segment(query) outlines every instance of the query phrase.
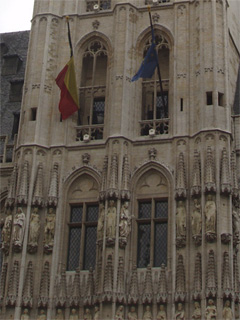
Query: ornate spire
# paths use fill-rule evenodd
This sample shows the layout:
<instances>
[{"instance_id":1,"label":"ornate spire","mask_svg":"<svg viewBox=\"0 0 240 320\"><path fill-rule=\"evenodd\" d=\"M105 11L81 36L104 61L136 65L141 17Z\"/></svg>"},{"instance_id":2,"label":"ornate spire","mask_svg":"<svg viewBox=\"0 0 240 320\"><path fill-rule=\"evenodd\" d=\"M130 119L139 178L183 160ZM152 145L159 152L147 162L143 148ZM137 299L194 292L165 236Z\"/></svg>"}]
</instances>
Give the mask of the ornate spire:
<instances>
[{"instance_id":1,"label":"ornate spire","mask_svg":"<svg viewBox=\"0 0 240 320\"><path fill-rule=\"evenodd\" d=\"M237 259L237 255L235 254L234 253L233 260L233 266L234 282L234 291L235 295L239 298L240 290L239 271L238 263Z\"/></svg>"},{"instance_id":2,"label":"ornate spire","mask_svg":"<svg viewBox=\"0 0 240 320\"><path fill-rule=\"evenodd\" d=\"M32 308L33 302L33 268L32 261L29 261L26 274L25 281L23 289L22 302L22 306Z\"/></svg>"},{"instance_id":3,"label":"ornate spire","mask_svg":"<svg viewBox=\"0 0 240 320\"><path fill-rule=\"evenodd\" d=\"M93 269L90 267L88 275L87 286L86 284L86 289L84 297L84 305L92 305L93 303L94 286L94 280L93 273Z\"/></svg>"},{"instance_id":4,"label":"ornate spire","mask_svg":"<svg viewBox=\"0 0 240 320\"><path fill-rule=\"evenodd\" d=\"M66 274L65 270L62 270L60 277L60 281L58 287L58 288L56 296L56 306L59 307L65 307L65 306L67 302L67 287L66 278Z\"/></svg>"},{"instance_id":5,"label":"ornate spire","mask_svg":"<svg viewBox=\"0 0 240 320\"><path fill-rule=\"evenodd\" d=\"M38 299L38 307L42 307L45 308L48 306L49 298L49 292L50 278L49 263L47 260L44 265L44 266L41 279L40 289L40 293Z\"/></svg>"},{"instance_id":6,"label":"ornate spire","mask_svg":"<svg viewBox=\"0 0 240 320\"><path fill-rule=\"evenodd\" d=\"M81 269L77 268L73 283L72 282L71 295L69 297L69 303L71 307L79 307L80 303L80 299L81 295L80 290L80 270Z\"/></svg>"},{"instance_id":7,"label":"ornate spire","mask_svg":"<svg viewBox=\"0 0 240 320\"><path fill-rule=\"evenodd\" d=\"M122 199L126 199L129 200L130 198L130 172L128 159L128 155L124 155L123 159L122 174L122 182L121 195Z\"/></svg>"},{"instance_id":8,"label":"ornate spire","mask_svg":"<svg viewBox=\"0 0 240 320\"><path fill-rule=\"evenodd\" d=\"M176 174L176 198L186 198L187 189L186 188L186 178L185 169L184 156L182 152L179 155Z\"/></svg>"},{"instance_id":9,"label":"ornate spire","mask_svg":"<svg viewBox=\"0 0 240 320\"><path fill-rule=\"evenodd\" d=\"M44 203L43 202L43 168L42 163L39 163L37 171L37 173L34 188L32 201L32 205L37 205L42 207Z\"/></svg>"},{"instance_id":10,"label":"ornate spire","mask_svg":"<svg viewBox=\"0 0 240 320\"><path fill-rule=\"evenodd\" d=\"M119 257L118 271L117 278L117 284L116 297L116 301L122 304L122 303L126 303L125 289L124 282L124 269L123 258L121 257Z\"/></svg>"},{"instance_id":11,"label":"ornate spire","mask_svg":"<svg viewBox=\"0 0 240 320\"><path fill-rule=\"evenodd\" d=\"M181 255L179 255L176 269L176 278L175 301L178 302L184 302L186 297L185 286L185 270L183 260L183 256Z\"/></svg>"},{"instance_id":12,"label":"ornate spire","mask_svg":"<svg viewBox=\"0 0 240 320\"><path fill-rule=\"evenodd\" d=\"M107 183L107 179L108 163L108 158L107 154L104 158L103 165L102 176L101 189L100 194L99 196L100 200L104 200L106 196Z\"/></svg>"},{"instance_id":13,"label":"ornate spire","mask_svg":"<svg viewBox=\"0 0 240 320\"><path fill-rule=\"evenodd\" d=\"M208 146L207 151L206 159L205 164L205 191L208 192L216 192L216 188L215 171L214 159L213 157L212 150L210 146Z\"/></svg>"},{"instance_id":14,"label":"ornate spire","mask_svg":"<svg viewBox=\"0 0 240 320\"><path fill-rule=\"evenodd\" d=\"M196 300L201 300L202 282L202 273L201 258L201 254L197 252L195 261L194 278L194 282L193 299Z\"/></svg>"},{"instance_id":15,"label":"ornate spire","mask_svg":"<svg viewBox=\"0 0 240 320\"><path fill-rule=\"evenodd\" d=\"M5 292L6 280L8 265L8 263L4 263L2 266L1 274L0 285L0 306L2 306L2 302L4 298Z\"/></svg>"},{"instance_id":16,"label":"ornate spire","mask_svg":"<svg viewBox=\"0 0 240 320\"><path fill-rule=\"evenodd\" d=\"M153 299L153 289L152 274L152 270L150 266L150 264L147 268L145 278L144 286L143 291L142 300L144 304L147 303L152 303Z\"/></svg>"},{"instance_id":17,"label":"ornate spire","mask_svg":"<svg viewBox=\"0 0 240 320\"><path fill-rule=\"evenodd\" d=\"M108 192L108 196L111 198L118 198L118 158L117 154L114 154L112 157L111 161L110 176L110 180Z\"/></svg>"},{"instance_id":18,"label":"ornate spire","mask_svg":"<svg viewBox=\"0 0 240 320\"><path fill-rule=\"evenodd\" d=\"M226 148L223 148L222 152L221 167L220 180L221 178L221 192L226 194L230 194L231 192L231 185L230 176L229 165L229 161Z\"/></svg>"},{"instance_id":19,"label":"ornate spire","mask_svg":"<svg viewBox=\"0 0 240 320\"><path fill-rule=\"evenodd\" d=\"M112 257L110 254L107 259L107 261L105 269L104 277L103 294L103 301L112 301L113 283L113 272Z\"/></svg>"},{"instance_id":20,"label":"ornate spire","mask_svg":"<svg viewBox=\"0 0 240 320\"><path fill-rule=\"evenodd\" d=\"M232 181L232 192L233 198L239 198L239 193L238 180L237 175L238 177L236 163L236 159L235 152L232 152L231 155L231 165Z\"/></svg>"},{"instance_id":21,"label":"ornate spire","mask_svg":"<svg viewBox=\"0 0 240 320\"><path fill-rule=\"evenodd\" d=\"M139 295L138 282L137 269L136 265L134 265L132 270L130 284L128 299L128 304L137 304L139 300Z\"/></svg>"},{"instance_id":22,"label":"ornate spire","mask_svg":"<svg viewBox=\"0 0 240 320\"><path fill-rule=\"evenodd\" d=\"M217 280L215 266L215 262L214 251L210 249L209 254L208 263L207 267L206 282L206 294L207 298L216 296L217 288Z\"/></svg>"},{"instance_id":23,"label":"ornate spire","mask_svg":"<svg viewBox=\"0 0 240 320\"><path fill-rule=\"evenodd\" d=\"M11 177L9 187L7 198L5 204L6 207L13 207L13 206L15 202L16 195L17 183L17 179L18 171L17 164L15 163Z\"/></svg>"},{"instance_id":24,"label":"ornate spire","mask_svg":"<svg viewBox=\"0 0 240 320\"><path fill-rule=\"evenodd\" d=\"M162 264L161 267L159 280L158 289L157 299L157 303L165 303L167 302L167 298L168 292L167 286L166 269L164 264Z\"/></svg>"},{"instance_id":25,"label":"ornate spire","mask_svg":"<svg viewBox=\"0 0 240 320\"><path fill-rule=\"evenodd\" d=\"M194 150L193 170L192 176L192 180L191 195L193 196L202 194L201 193L201 168L200 157L200 153L196 150Z\"/></svg>"},{"instance_id":26,"label":"ornate spire","mask_svg":"<svg viewBox=\"0 0 240 320\"><path fill-rule=\"evenodd\" d=\"M10 277L7 294L6 301L6 305L9 306L15 306L17 300L18 294L19 273L19 262L15 260L11 271Z\"/></svg>"},{"instance_id":27,"label":"ornate spire","mask_svg":"<svg viewBox=\"0 0 240 320\"><path fill-rule=\"evenodd\" d=\"M27 204L28 198L29 179L29 165L28 161L25 161L24 164L21 174L21 178L19 182L18 193L17 199L17 203L22 204Z\"/></svg>"},{"instance_id":28,"label":"ornate spire","mask_svg":"<svg viewBox=\"0 0 240 320\"><path fill-rule=\"evenodd\" d=\"M96 277L96 282L95 291L98 296L99 292L100 294L102 290L101 289L101 281L102 265L102 261L103 260L99 259L97 264Z\"/></svg>"},{"instance_id":29,"label":"ornate spire","mask_svg":"<svg viewBox=\"0 0 240 320\"><path fill-rule=\"evenodd\" d=\"M223 263L222 280L222 286L224 298L229 299L229 298L231 299L233 295L232 284L230 270L229 260L229 256L228 252L224 252L223 257Z\"/></svg>"},{"instance_id":30,"label":"ornate spire","mask_svg":"<svg viewBox=\"0 0 240 320\"><path fill-rule=\"evenodd\" d=\"M48 195L48 199L47 204L50 206L55 206L56 208L58 201L58 167L59 169L58 163L54 163L51 175L50 184Z\"/></svg>"}]
</instances>

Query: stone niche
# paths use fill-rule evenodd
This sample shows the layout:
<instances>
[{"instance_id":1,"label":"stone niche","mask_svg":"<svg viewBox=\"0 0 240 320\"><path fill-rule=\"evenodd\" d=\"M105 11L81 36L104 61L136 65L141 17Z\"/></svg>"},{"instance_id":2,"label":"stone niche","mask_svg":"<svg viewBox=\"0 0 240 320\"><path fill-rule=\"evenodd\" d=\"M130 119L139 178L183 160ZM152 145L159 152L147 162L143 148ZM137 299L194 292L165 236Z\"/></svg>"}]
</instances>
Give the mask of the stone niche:
<instances>
[{"instance_id":1,"label":"stone niche","mask_svg":"<svg viewBox=\"0 0 240 320\"><path fill-rule=\"evenodd\" d=\"M154 195L161 196L167 196L168 192L168 186L166 178L159 172L158 171L154 169L150 169L142 175L137 183L137 187L136 192L138 196L144 195L145 196L150 196Z\"/></svg>"},{"instance_id":2,"label":"stone niche","mask_svg":"<svg viewBox=\"0 0 240 320\"><path fill-rule=\"evenodd\" d=\"M83 174L77 178L72 184L70 188L68 193L68 197L69 201L76 201L80 199L82 199L97 198L99 194L98 185L95 179L91 176L87 174Z\"/></svg>"}]
</instances>

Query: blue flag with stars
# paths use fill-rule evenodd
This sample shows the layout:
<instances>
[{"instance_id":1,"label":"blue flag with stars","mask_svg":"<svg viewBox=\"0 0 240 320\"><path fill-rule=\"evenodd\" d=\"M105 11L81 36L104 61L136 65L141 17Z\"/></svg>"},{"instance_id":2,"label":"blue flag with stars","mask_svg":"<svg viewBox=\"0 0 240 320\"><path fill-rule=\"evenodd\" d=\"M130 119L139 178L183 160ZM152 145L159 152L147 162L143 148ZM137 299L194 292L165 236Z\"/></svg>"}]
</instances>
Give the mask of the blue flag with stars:
<instances>
[{"instance_id":1,"label":"blue flag with stars","mask_svg":"<svg viewBox=\"0 0 240 320\"><path fill-rule=\"evenodd\" d=\"M152 43L148 50L146 55L138 71L135 75L131 80L131 81L135 81L139 79L140 77L143 78L150 78L153 76L156 66L157 68L158 62L158 58L155 47L156 47L155 42L154 35L152 31L152 34L153 38Z\"/></svg>"}]
</instances>

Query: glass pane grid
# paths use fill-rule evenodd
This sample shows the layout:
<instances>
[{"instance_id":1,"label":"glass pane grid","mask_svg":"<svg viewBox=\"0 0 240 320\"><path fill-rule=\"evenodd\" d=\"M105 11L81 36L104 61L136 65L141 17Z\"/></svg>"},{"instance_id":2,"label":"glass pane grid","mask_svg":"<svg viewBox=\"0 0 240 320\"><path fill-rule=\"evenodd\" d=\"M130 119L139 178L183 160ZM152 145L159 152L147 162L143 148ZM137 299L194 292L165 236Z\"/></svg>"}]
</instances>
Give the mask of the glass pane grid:
<instances>
[{"instance_id":1,"label":"glass pane grid","mask_svg":"<svg viewBox=\"0 0 240 320\"><path fill-rule=\"evenodd\" d=\"M157 201L155 204L155 218L167 218L168 216L168 202L166 201Z\"/></svg>"},{"instance_id":2,"label":"glass pane grid","mask_svg":"<svg viewBox=\"0 0 240 320\"><path fill-rule=\"evenodd\" d=\"M77 207L72 207L71 212L71 221L69 222L82 222L83 208L84 207L81 206Z\"/></svg>"},{"instance_id":3,"label":"glass pane grid","mask_svg":"<svg viewBox=\"0 0 240 320\"><path fill-rule=\"evenodd\" d=\"M95 206L88 206L87 211L87 216L86 221L90 222L91 221L97 221L98 219L98 213L99 209L98 205L93 205Z\"/></svg>"},{"instance_id":4,"label":"glass pane grid","mask_svg":"<svg viewBox=\"0 0 240 320\"><path fill-rule=\"evenodd\" d=\"M85 240L84 260L84 270L89 270L90 267L94 268L95 267L96 249L96 242L97 238L96 234L97 228L96 226L92 226L90 227L86 227Z\"/></svg>"},{"instance_id":5,"label":"glass pane grid","mask_svg":"<svg viewBox=\"0 0 240 320\"><path fill-rule=\"evenodd\" d=\"M93 106L93 110L97 112L102 112L102 113L104 112L105 104L105 99L101 99L103 100L94 100Z\"/></svg>"},{"instance_id":6,"label":"glass pane grid","mask_svg":"<svg viewBox=\"0 0 240 320\"><path fill-rule=\"evenodd\" d=\"M142 202L140 203L139 204L139 218L151 218L151 202Z\"/></svg>"},{"instance_id":7,"label":"glass pane grid","mask_svg":"<svg viewBox=\"0 0 240 320\"><path fill-rule=\"evenodd\" d=\"M163 224L157 223L159 224L155 224L154 251L154 267L160 267L162 263L167 264L167 223L161 223Z\"/></svg>"},{"instance_id":8,"label":"glass pane grid","mask_svg":"<svg viewBox=\"0 0 240 320\"><path fill-rule=\"evenodd\" d=\"M69 241L69 248L68 253L69 251L68 260L68 268L67 268L69 271L74 270L79 266L80 245L81 237L81 228L70 228Z\"/></svg>"},{"instance_id":9,"label":"glass pane grid","mask_svg":"<svg viewBox=\"0 0 240 320\"><path fill-rule=\"evenodd\" d=\"M137 266L140 268L145 268L150 262L150 255L151 227L150 223L148 224L139 224L138 227L138 253Z\"/></svg>"}]
</instances>

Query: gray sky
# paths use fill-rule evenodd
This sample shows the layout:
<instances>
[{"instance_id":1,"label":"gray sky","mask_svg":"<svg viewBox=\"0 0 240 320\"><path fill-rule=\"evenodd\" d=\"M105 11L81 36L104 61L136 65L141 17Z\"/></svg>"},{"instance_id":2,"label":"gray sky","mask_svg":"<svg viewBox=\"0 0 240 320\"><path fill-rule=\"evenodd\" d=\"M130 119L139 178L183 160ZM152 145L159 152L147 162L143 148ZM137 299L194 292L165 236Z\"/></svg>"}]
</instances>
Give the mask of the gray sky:
<instances>
[{"instance_id":1,"label":"gray sky","mask_svg":"<svg viewBox=\"0 0 240 320\"><path fill-rule=\"evenodd\" d=\"M30 30L31 26L30 22L32 17L34 0L0 0L0 33L19 31Z\"/></svg>"}]
</instances>

